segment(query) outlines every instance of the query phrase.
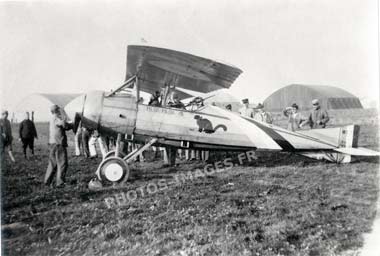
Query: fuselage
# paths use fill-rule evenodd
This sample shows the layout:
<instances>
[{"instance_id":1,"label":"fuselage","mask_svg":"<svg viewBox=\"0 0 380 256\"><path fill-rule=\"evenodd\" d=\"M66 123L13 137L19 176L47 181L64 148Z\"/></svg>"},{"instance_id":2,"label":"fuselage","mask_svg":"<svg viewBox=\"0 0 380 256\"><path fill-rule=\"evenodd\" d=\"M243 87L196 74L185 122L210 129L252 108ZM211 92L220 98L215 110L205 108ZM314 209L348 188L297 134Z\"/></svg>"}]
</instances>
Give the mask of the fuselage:
<instances>
[{"instance_id":1,"label":"fuselage","mask_svg":"<svg viewBox=\"0 0 380 256\"><path fill-rule=\"evenodd\" d=\"M153 137L158 138L157 144L184 148L243 151L254 149L266 150L289 151L329 150L339 147L340 140L331 141L331 138L339 138L340 128L333 130L327 129L319 134L317 130L313 131L314 135L306 132L302 133L289 131L276 126L259 122L247 117L243 117L236 113L213 106L205 106L193 111L168 107L154 106L138 103L134 94L120 94L107 97L105 93L100 91L87 93L81 107L77 106L72 109L68 106L66 111L71 113L75 112L81 114L82 125L90 129L96 129L104 136L121 134L134 141L143 143L149 138ZM330 134L323 134L328 130Z\"/></svg>"}]
</instances>

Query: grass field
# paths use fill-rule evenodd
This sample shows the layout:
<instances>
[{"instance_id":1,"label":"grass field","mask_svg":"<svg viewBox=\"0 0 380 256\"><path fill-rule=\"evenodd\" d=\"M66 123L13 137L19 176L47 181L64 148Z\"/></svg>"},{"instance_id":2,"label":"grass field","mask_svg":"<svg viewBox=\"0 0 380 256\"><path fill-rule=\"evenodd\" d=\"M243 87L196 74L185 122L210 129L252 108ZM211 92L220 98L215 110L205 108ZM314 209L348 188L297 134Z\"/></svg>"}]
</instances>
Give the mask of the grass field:
<instances>
[{"instance_id":1,"label":"grass field","mask_svg":"<svg viewBox=\"0 0 380 256\"><path fill-rule=\"evenodd\" d=\"M375 214L376 202L379 190L378 177L379 159L361 158L348 166L314 161L300 156L285 153L269 154L260 154L258 160L209 176L188 180L179 186L172 186L156 193L148 194L147 185L169 178L178 173L203 169L205 162L184 162L174 168L163 167L163 162L136 163L131 166L131 179L126 188L110 189L94 192L86 188L100 159L89 160L70 157L66 188L61 189L47 188L41 184L47 164L46 124L37 127L41 137L37 142L36 156L28 161L23 159L19 142L15 142L15 156L19 161L2 173L3 223L3 250L6 255L240 255L339 255L353 253L363 244L362 234L370 231ZM362 126L359 144L374 149L379 149L378 127L370 124ZM105 199L116 196L123 204L108 208ZM123 196L129 191L138 191L137 199L128 203Z\"/></svg>"}]
</instances>

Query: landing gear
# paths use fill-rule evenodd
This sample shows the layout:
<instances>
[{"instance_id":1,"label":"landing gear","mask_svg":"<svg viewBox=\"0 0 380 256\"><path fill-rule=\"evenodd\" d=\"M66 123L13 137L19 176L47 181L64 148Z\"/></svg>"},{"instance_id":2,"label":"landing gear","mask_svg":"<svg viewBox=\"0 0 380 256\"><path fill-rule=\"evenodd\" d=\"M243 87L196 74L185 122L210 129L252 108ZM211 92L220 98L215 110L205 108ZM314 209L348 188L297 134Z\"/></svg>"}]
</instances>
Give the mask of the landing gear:
<instances>
[{"instance_id":1,"label":"landing gear","mask_svg":"<svg viewBox=\"0 0 380 256\"><path fill-rule=\"evenodd\" d=\"M107 152L105 155L104 159L106 159L110 157L115 157L116 155L116 151L114 150ZM119 157L124 158L125 156L125 154L121 152L119 152Z\"/></svg>"},{"instance_id":2,"label":"landing gear","mask_svg":"<svg viewBox=\"0 0 380 256\"><path fill-rule=\"evenodd\" d=\"M98 178L103 181L109 181L109 182L122 184L122 183L126 182L129 176L129 168L127 164L122 158L118 157L109 157L107 158L101 162L98 168L99 172L98 174Z\"/></svg>"},{"instance_id":3,"label":"landing gear","mask_svg":"<svg viewBox=\"0 0 380 256\"><path fill-rule=\"evenodd\" d=\"M136 159L136 157L149 147L159 140L156 138L152 138L149 142L133 151L126 156L125 156L119 151L120 147L121 134L118 138L116 142L116 151L111 151L105 154L103 160L99 165L96 174L99 180L104 183L110 183L114 185L123 185L128 179L130 171L129 170L128 164Z\"/></svg>"}]
</instances>

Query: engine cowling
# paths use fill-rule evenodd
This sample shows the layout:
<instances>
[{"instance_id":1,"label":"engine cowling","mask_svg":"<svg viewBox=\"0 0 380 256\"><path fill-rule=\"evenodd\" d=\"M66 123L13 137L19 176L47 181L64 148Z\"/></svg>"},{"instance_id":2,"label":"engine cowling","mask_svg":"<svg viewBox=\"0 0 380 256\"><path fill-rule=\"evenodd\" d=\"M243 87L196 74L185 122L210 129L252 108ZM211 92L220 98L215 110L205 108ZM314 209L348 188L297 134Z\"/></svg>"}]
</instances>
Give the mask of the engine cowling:
<instances>
[{"instance_id":1,"label":"engine cowling","mask_svg":"<svg viewBox=\"0 0 380 256\"><path fill-rule=\"evenodd\" d=\"M101 91L93 91L84 95L81 105L79 101L74 104L68 105L65 109L69 116L78 123L80 119L82 126L92 130L97 130L102 134L115 134L119 133L124 134L132 134L135 128L137 111L137 104L135 95L127 94L113 95L109 97L106 96L105 92Z\"/></svg>"}]
</instances>

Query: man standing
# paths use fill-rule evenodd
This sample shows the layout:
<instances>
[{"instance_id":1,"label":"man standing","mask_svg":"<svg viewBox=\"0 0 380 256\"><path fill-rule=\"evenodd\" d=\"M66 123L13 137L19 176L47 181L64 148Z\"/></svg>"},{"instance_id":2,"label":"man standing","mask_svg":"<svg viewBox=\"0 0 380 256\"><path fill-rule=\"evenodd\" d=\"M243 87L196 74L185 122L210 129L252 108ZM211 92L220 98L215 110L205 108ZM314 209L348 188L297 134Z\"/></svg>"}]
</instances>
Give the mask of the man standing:
<instances>
[{"instance_id":1,"label":"man standing","mask_svg":"<svg viewBox=\"0 0 380 256\"><path fill-rule=\"evenodd\" d=\"M74 137L75 151L74 155L76 156L80 156L81 154L81 150L83 145L82 144L82 132L81 123L80 121L76 132Z\"/></svg>"},{"instance_id":2,"label":"man standing","mask_svg":"<svg viewBox=\"0 0 380 256\"><path fill-rule=\"evenodd\" d=\"M312 101L313 109L309 116L300 126L302 128L305 124L309 124L311 129L325 128L328 121L329 121L329 117L327 111L320 108L319 101L318 99L315 99Z\"/></svg>"},{"instance_id":3,"label":"man standing","mask_svg":"<svg viewBox=\"0 0 380 256\"><path fill-rule=\"evenodd\" d=\"M80 128L82 129L81 136L82 134L82 146L83 154L86 158L90 157L89 147L90 133L88 129L84 127Z\"/></svg>"},{"instance_id":4,"label":"man standing","mask_svg":"<svg viewBox=\"0 0 380 256\"><path fill-rule=\"evenodd\" d=\"M0 125L2 128L2 135L1 133L3 144L1 149L2 153L1 151L2 154L6 152L4 151L8 151L8 153L12 162L15 162L15 159L13 155L12 149L12 145L13 139L11 125L10 121L8 119L8 112L9 111L5 110L0 114L2 114L2 118L0 120Z\"/></svg>"},{"instance_id":5,"label":"man standing","mask_svg":"<svg viewBox=\"0 0 380 256\"><path fill-rule=\"evenodd\" d=\"M259 103L255 109L258 111L254 114L254 119L258 121L266 123L271 124L273 123L273 119L270 113L266 112L264 109L264 105L260 103Z\"/></svg>"},{"instance_id":6,"label":"man standing","mask_svg":"<svg viewBox=\"0 0 380 256\"><path fill-rule=\"evenodd\" d=\"M239 109L239 113L243 116L253 118L254 114L253 113L253 109L249 107L249 100L247 99L243 99L242 102L244 106L243 107Z\"/></svg>"},{"instance_id":7,"label":"man standing","mask_svg":"<svg viewBox=\"0 0 380 256\"><path fill-rule=\"evenodd\" d=\"M45 176L44 183L46 185L50 185L54 175L57 171L56 186L60 187L64 185L66 172L68 167L67 150L67 139L65 131L71 129L71 126L66 120L58 105L53 105L51 108L52 117L49 123L49 156L48 165Z\"/></svg>"},{"instance_id":8,"label":"man standing","mask_svg":"<svg viewBox=\"0 0 380 256\"><path fill-rule=\"evenodd\" d=\"M25 112L25 119L20 123L19 130L19 137L23 145L23 150L24 156L27 160L27 150L26 152L27 147L29 147L31 151L32 155L34 155L34 141L35 137L37 140L37 132L34 123L30 120L29 116L29 112Z\"/></svg>"},{"instance_id":9,"label":"man standing","mask_svg":"<svg viewBox=\"0 0 380 256\"><path fill-rule=\"evenodd\" d=\"M287 107L283 112L283 113L288 119L288 125L287 129L292 131L296 131L300 129L300 125L303 120L302 116L300 112L298 112L298 105L295 103L293 103L291 107Z\"/></svg>"},{"instance_id":10,"label":"man standing","mask_svg":"<svg viewBox=\"0 0 380 256\"><path fill-rule=\"evenodd\" d=\"M96 130L94 130L91 134L88 144L89 144L89 150L90 158L97 158L97 154L96 145L97 141L99 138L100 137L98 131Z\"/></svg>"}]
</instances>

